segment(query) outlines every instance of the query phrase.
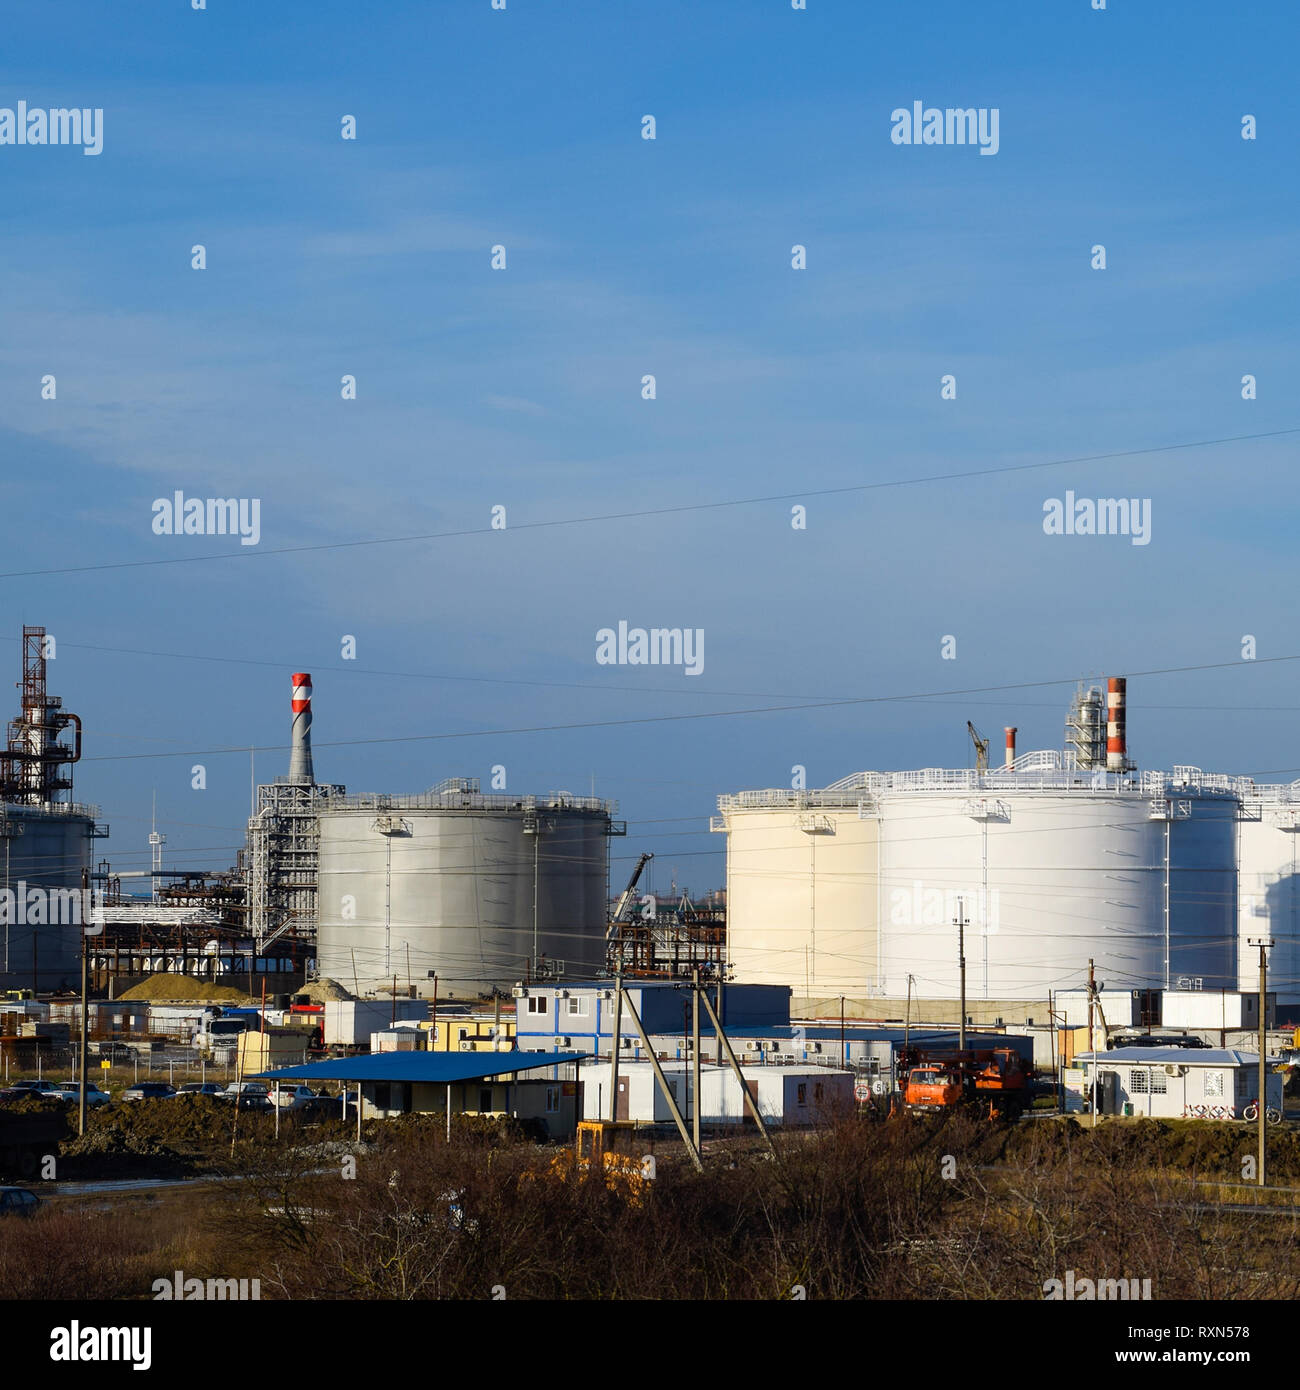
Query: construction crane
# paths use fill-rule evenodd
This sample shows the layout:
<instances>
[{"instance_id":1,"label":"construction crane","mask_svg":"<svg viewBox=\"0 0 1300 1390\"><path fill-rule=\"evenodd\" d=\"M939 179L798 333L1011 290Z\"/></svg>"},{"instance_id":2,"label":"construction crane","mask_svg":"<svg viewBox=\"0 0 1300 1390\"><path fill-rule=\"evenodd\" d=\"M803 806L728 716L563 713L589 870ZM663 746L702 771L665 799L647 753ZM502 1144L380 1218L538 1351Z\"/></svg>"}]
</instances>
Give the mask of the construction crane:
<instances>
[{"instance_id":1,"label":"construction crane","mask_svg":"<svg viewBox=\"0 0 1300 1390\"><path fill-rule=\"evenodd\" d=\"M973 724L968 719L967 724L968 732L975 748L976 756L976 768L978 772L987 772L988 764L989 741L981 736Z\"/></svg>"},{"instance_id":2,"label":"construction crane","mask_svg":"<svg viewBox=\"0 0 1300 1390\"><path fill-rule=\"evenodd\" d=\"M634 895L637 884L646 865L655 856L649 852L643 852L628 881L626 888L618 900L608 926L606 941L610 940L619 925L623 922Z\"/></svg>"}]
</instances>

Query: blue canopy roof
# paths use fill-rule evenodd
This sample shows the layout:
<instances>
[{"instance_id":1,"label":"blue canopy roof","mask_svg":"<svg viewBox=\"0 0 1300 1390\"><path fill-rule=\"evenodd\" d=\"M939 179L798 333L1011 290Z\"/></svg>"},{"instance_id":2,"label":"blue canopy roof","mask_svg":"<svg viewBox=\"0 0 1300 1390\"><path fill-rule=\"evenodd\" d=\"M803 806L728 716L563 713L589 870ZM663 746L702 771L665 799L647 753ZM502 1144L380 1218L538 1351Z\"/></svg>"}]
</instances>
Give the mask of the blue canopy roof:
<instances>
[{"instance_id":1,"label":"blue canopy roof","mask_svg":"<svg viewBox=\"0 0 1300 1390\"><path fill-rule=\"evenodd\" d=\"M431 1083L443 1084L467 1081L579 1061L591 1054L574 1052L532 1052L513 1050L508 1052L486 1052L472 1053L425 1051L399 1051L368 1054L311 1063L256 1074L260 1079L275 1080Z\"/></svg>"}]
</instances>

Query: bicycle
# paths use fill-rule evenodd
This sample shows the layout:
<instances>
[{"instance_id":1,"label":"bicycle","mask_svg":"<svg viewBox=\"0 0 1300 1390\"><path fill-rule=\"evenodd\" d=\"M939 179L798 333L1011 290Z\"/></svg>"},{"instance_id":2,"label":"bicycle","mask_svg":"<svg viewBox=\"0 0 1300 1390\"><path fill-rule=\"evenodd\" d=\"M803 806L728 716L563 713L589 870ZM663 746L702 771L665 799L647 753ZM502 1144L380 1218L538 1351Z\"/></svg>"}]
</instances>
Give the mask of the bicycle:
<instances>
[{"instance_id":1,"label":"bicycle","mask_svg":"<svg viewBox=\"0 0 1300 1390\"><path fill-rule=\"evenodd\" d=\"M1243 1119L1249 1122L1257 1121L1259 1114L1258 1100L1253 1100L1243 1109ZM1270 1106L1265 1109L1266 1122L1273 1125L1280 1124L1282 1120L1282 1112L1278 1109Z\"/></svg>"}]
</instances>

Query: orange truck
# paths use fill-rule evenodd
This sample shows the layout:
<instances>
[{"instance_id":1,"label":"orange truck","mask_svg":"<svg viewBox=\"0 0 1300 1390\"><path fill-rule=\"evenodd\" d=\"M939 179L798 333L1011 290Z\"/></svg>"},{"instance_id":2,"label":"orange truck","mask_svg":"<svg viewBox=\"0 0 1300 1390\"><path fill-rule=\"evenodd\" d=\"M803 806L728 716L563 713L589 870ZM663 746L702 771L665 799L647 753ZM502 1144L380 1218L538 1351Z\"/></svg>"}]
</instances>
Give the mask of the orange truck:
<instances>
[{"instance_id":1,"label":"orange truck","mask_svg":"<svg viewBox=\"0 0 1300 1390\"><path fill-rule=\"evenodd\" d=\"M941 1052L918 1051L900 1056L901 1069L906 1075L902 1103L907 1110L922 1112L945 1112L964 1107L975 1109L989 1118L1017 1119L1029 1105L1032 1071L1012 1048Z\"/></svg>"}]
</instances>

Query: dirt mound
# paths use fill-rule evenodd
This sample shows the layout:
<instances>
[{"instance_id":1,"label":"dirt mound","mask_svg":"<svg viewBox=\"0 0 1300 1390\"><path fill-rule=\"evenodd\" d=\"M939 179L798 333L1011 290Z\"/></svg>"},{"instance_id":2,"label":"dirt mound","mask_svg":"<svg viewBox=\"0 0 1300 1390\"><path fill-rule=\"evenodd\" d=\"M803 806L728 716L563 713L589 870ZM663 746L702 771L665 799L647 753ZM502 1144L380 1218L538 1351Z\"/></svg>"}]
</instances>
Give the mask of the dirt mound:
<instances>
[{"instance_id":1,"label":"dirt mound","mask_svg":"<svg viewBox=\"0 0 1300 1390\"><path fill-rule=\"evenodd\" d=\"M237 1004L251 1003L249 996L232 987L214 984L177 974L159 973L148 977L123 993L119 998L126 1001L142 1001L211 1002Z\"/></svg>"},{"instance_id":2,"label":"dirt mound","mask_svg":"<svg viewBox=\"0 0 1300 1390\"><path fill-rule=\"evenodd\" d=\"M306 995L311 1003L322 1003L331 1001L352 1000L355 996L332 979L324 978L305 984L302 988L293 992L295 996Z\"/></svg>"}]
</instances>

